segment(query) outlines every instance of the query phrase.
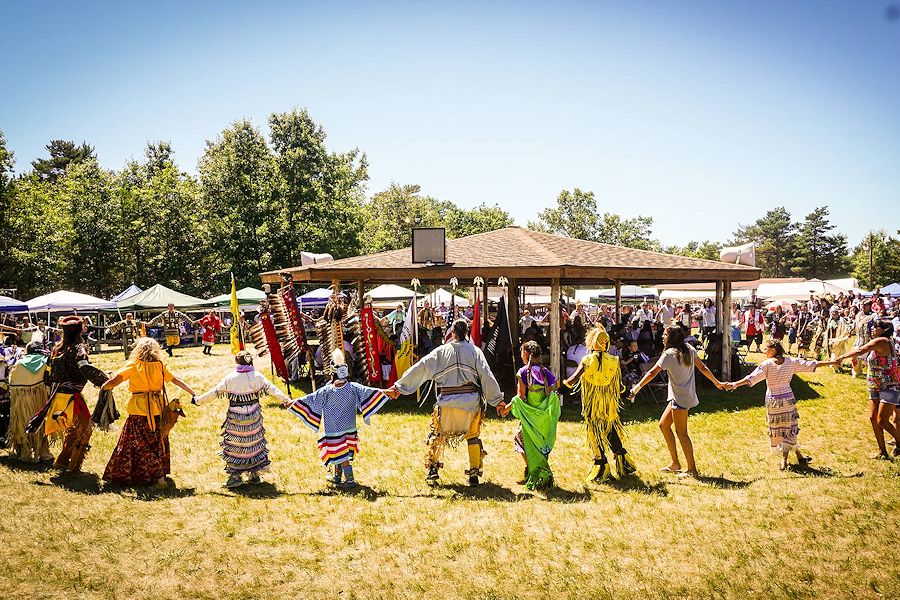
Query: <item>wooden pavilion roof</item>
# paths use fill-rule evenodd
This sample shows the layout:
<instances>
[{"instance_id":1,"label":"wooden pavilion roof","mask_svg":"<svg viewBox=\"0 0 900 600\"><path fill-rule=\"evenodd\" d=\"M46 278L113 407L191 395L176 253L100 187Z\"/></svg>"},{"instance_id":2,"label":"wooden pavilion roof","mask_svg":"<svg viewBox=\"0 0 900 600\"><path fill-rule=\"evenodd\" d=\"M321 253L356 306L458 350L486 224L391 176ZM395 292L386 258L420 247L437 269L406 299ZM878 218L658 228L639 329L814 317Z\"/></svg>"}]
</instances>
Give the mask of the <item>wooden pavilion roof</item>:
<instances>
[{"instance_id":1,"label":"wooden pavilion roof","mask_svg":"<svg viewBox=\"0 0 900 600\"><path fill-rule=\"evenodd\" d=\"M593 284L605 281L626 281L630 283L670 283L720 281L749 281L759 279L760 269L746 266L685 257L571 238L511 226L489 232L446 240L446 263L442 265L413 264L411 249L407 248L336 260L329 263L286 268L261 274L262 283L280 283L282 274L290 274L296 282L366 281L371 283L409 281L416 277L424 284L432 282L446 282L452 277L458 277L462 286L478 275L489 281L504 277L518 280L520 285L532 282L548 282L556 277L568 285Z\"/></svg>"}]
</instances>

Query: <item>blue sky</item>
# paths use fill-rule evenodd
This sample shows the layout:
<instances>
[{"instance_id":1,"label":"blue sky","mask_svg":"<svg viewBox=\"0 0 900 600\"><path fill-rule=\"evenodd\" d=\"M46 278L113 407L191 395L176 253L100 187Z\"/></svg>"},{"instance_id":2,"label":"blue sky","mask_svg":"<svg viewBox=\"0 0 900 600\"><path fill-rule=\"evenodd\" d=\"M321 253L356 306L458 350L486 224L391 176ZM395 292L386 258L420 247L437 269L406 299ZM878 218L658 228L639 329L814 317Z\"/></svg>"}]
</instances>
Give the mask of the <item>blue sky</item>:
<instances>
[{"instance_id":1,"label":"blue sky","mask_svg":"<svg viewBox=\"0 0 900 600\"><path fill-rule=\"evenodd\" d=\"M102 165L118 170L151 140L171 140L180 167L193 173L206 144L233 121L246 116L264 130L268 114L305 106L326 131L330 150L362 149L370 161L369 194L383 189L392 181L421 184L424 193L465 206L498 203L523 225L553 203L560 190L578 187L595 192L602 211L654 217L653 235L668 244L697 239L727 240L738 224L750 222L782 204L798 219L819 205L829 205L833 220L855 245L869 228L900 228L900 21L885 18L892 0L732 2L718 1L421 3L181 2L37 2L8 0L0 5L0 47L4 61L0 123L22 171L51 138L85 140L95 146Z\"/></svg>"}]
</instances>

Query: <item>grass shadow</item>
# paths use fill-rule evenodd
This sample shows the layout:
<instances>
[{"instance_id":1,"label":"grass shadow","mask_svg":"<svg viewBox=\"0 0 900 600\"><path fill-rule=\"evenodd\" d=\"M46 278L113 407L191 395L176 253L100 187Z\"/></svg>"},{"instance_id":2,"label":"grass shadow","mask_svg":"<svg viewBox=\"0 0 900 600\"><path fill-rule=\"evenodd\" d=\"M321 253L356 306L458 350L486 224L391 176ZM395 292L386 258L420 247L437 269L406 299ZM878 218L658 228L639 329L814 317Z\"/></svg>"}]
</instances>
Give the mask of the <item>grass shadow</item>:
<instances>
[{"instance_id":1,"label":"grass shadow","mask_svg":"<svg viewBox=\"0 0 900 600\"><path fill-rule=\"evenodd\" d=\"M827 467L813 467L808 462L797 464L789 464L787 470L792 473L807 477L836 478L855 478L862 477L863 473L860 471L847 475L845 475Z\"/></svg>"},{"instance_id":2,"label":"grass shadow","mask_svg":"<svg viewBox=\"0 0 900 600\"><path fill-rule=\"evenodd\" d=\"M0 457L0 465L5 466L8 470L16 472L47 472L54 468L52 462L45 462L33 463L20 461L10 456Z\"/></svg>"},{"instance_id":3,"label":"grass shadow","mask_svg":"<svg viewBox=\"0 0 900 600\"><path fill-rule=\"evenodd\" d=\"M723 476L717 476L703 475L702 474L692 478L705 485L719 489L747 489L755 480L750 481L736 480L729 479Z\"/></svg>"},{"instance_id":4,"label":"grass shadow","mask_svg":"<svg viewBox=\"0 0 900 600\"><path fill-rule=\"evenodd\" d=\"M366 485L357 483L356 487L350 488L345 488L333 486L314 492L308 495L326 497L336 496L340 496L358 498L371 502L373 502L382 497L386 497L387 493L383 491L376 490Z\"/></svg>"},{"instance_id":5,"label":"grass shadow","mask_svg":"<svg viewBox=\"0 0 900 600\"><path fill-rule=\"evenodd\" d=\"M654 484L650 484L641 479L638 475L633 474L624 478L612 480L603 485L610 487L618 491L625 492L635 492L651 496L665 497L669 495L666 482L659 482Z\"/></svg>"},{"instance_id":6,"label":"grass shadow","mask_svg":"<svg viewBox=\"0 0 900 600\"><path fill-rule=\"evenodd\" d=\"M486 481L477 486L470 486L463 484L438 484L431 487L436 490L448 490L453 492L453 497L457 497L478 500L491 500L505 502L514 502L529 498L533 495L529 493L517 493L512 490L489 481Z\"/></svg>"},{"instance_id":7,"label":"grass shadow","mask_svg":"<svg viewBox=\"0 0 900 600\"><path fill-rule=\"evenodd\" d=\"M586 488L579 491L562 488L553 486L540 492L545 500L556 501L566 503L581 503L590 501L592 497L590 491Z\"/></svg>"},{"instance_id":8,"label":"grass shadow","mask_svg":"<svg viewBox=\"0 0 900 600\"><path fill-rule=\"evenodd\" d=\"M134 499L142 501L154 501L162 499L168 499L190 497L195 496L195 488L188 487L184 488L177 487L169 480L170 484L163 488L143 487L119 488L134 491ZM113 488L108 491L112 492ZM107 491L105 487L103 491Z\"/></svg>"},{"instance_id":9,"label":"grass shadow","mask_svg":"<svg viewBox=\"0 0 900 600\"><path fill-rule=\"evenodd\" d=\"M284 494L271 482L264 481L259 483L246 483L241 486L230 490L236 495L252 499L268 499L280 497Z\"/></svg>"}]
</instances>

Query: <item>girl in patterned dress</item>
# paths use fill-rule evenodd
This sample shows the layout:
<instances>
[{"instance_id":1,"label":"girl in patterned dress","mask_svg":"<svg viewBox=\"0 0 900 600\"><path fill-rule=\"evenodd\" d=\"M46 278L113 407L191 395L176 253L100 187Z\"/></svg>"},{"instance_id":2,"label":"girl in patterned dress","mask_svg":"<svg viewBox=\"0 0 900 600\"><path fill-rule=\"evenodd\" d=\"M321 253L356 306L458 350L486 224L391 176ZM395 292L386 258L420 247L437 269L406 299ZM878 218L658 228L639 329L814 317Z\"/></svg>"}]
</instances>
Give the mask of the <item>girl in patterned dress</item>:
<instances>
[{"instance_id":1,"label":"girl in patterned dress","mask_svg":"<svg viewBox=\"0 0 900 600\"><path fill-rule=\"evenodd\" d=\"M228 397L229 407L222 429L221 452L228 478L223 487L234 488L244 484L243 475L247 475L247 482L254 484L260 482L260 474L268 470L270 463L260 400L260 396L273 395L284 403L290 401L289 397L263 375L254 369L252 355L245 350L235 354L236 370L225 376L216 386L206 393L191 400L193 404L200 405L214 397Z\"/></svg>"},{"instance_id":2,"label":"girl in patterned dress","mask_svg":"<svg viewBox=\"0 0 900 600\"><path fill-rule=\"evenodd\" d=\"M359 441L356 424L356 413L361 412L365 423L369 425L369 418L384 406L388 399L383 390L348 381L349 372L342 350L338 349L333 352L334 380L317 391L293 401L285 401L283 405L315 432L324 430L317 443L321 459L328 472L326 481L340 487L351 488L356 485L351 464L359 450Z\"/></svg>"},{"instance_id":3,"label":"girl in patterned dress","mask_svg":"<svg viewBox=\"0 0 900 600\"><path fill-rule=\"evenodd\" d=\"M737 382L725 384L725 389L731 391L738 387L755 385L765 379L767 386L765 401L771 448L778 448L782 453L780 469L785 470L788 464L788 458L791 451L795 452L799 464L807 464L812 457L802 455L797 439L799 432L799 416L796 406L796 401L790 385L793 375L800 372L814 372L818 366L833 364L832 362L810 361L786 357L780 341L773 339L764 344L767 358L750 374Z\"/></svg>"},{"instance_id":4,"label":"girl in patterned dress","mask_svg":"<svg viewBox=\"0 0 900 600\"><path fill-rule=\"evenodd\" d=\"M900 432L896 426L890 422L891 415L900 407L900 363L895 348L891 341L894 331L893 324L888 320L877 320L872 324L871 341L836 358L835 363L862 355L866 357L867 370L867 383L870 411L870 420L880 453L872 458L891 460L886 448L884 432L886 432L894 438L897 444L894 450L894 456L900 456Z\"/></svg>"}]
</instances>

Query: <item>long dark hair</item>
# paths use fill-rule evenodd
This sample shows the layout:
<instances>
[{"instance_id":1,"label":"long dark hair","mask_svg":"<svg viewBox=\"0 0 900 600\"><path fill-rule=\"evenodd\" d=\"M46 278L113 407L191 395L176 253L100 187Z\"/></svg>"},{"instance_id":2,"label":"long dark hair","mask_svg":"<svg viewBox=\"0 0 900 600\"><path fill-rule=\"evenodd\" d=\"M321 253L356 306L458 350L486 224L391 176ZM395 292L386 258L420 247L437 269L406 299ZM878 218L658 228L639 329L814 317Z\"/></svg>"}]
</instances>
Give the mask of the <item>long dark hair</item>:
<instances>
[{"instance_id":1,"label":"long dark hair","mask_svg":"<svg viewBox=\"0 0 900 600\"><path fill-rule=\"evenodd\" d=\"M690 351L685 341L685 329L680 325L674 324L666 327L665 349L675 349L678 355L679 362L687 366L691 364L692 358Z\"/></svg>"},{"instance_id":2,"label":"long dark hair","mask_svg":"<svg viewBox=\"0 0 900 600\"><path fill-rule=\"evenodd\" d=\"M78 326L72 325L68 325L61 327L63 334L61 340L53 347L52 352L53 355L58 355L61 351L67 347L72 347L83 343L82 330L82 326L79 322Z\"/></svg>"},{"instance_id":3,"label":"long dark hair","mask_svg":"<svg viewBox=\"0 0 900 600\"><path fill-rule=\"evenodd\" d=\"M894 329L893 324L890 320L884 319L876 320L873 325L873 329L876 327L882 329L882 337L890 339L894 333Z\"/></svg>"}]
</instances>

